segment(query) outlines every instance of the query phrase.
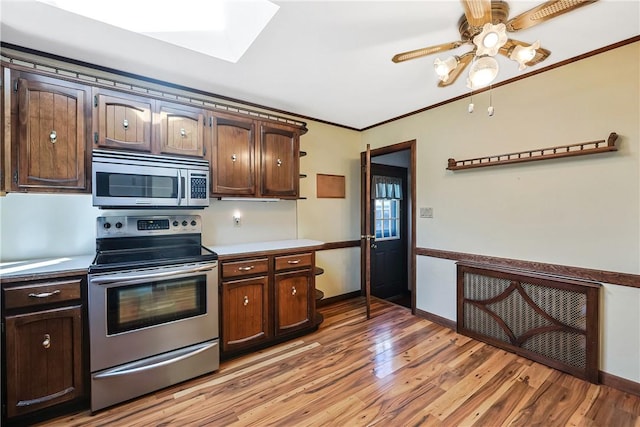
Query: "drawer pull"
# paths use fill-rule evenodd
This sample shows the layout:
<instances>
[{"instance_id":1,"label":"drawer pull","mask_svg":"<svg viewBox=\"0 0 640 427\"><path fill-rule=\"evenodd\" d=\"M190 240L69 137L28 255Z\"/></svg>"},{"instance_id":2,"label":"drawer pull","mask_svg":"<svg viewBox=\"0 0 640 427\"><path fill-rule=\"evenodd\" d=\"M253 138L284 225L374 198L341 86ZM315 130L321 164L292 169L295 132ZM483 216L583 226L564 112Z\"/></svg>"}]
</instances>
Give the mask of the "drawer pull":
<instances>
[{"instance_id":1,"label":"drawer pull","mask_svg":"<svg viewBox=\"0 0 640 427\"><path fill-rule=\"evenodd\" d=\"M50 141L53 144L55 144L57 140L57 134L55 130L52 130L49 135Z\"/></svg>"},{"instance_id":2,"label":"drawer pull","mask_svg":"<svg viewBox=\"0 0 640 427\"><path fill-rule=\"evenodd\" d=\"M128 120L126 119L124 119L123 122L123 127L125 131L128 130L129 124Z\"/></svg>"},{"instance_id":3,"label":"drawer pull","mask_svg":"<svg viewBox=\"0 0 640 427\"><path fill-rule=\"evenodd\" d=\"M279 168L282 164L283 163L281 159L277 159L276 164Z\"/></svg>"},{"instance_id":4,"label":"drawer pull","mask_svg":"<svg viewBox=\"0 0 640 427\"><path fill-rule=\"evenodd\" d=\"M238 267L238 271L249 271L255 268L255 266L247 266L243 267Z\"/></svg>"},{"instance_id":5,"label":"drawer pull","mask_svg":"<svg viewBox=\"0 0 640 427\"><path fill-rule=\"evenodd\" d=\"M45 334L44 337L44 339L42 343L42 346L46 349L50 348L51 343L51 339L49 334Z\"/></svg>"},{"instance_id":6,"label":"drawer pull","mask_svg":"<svg viewBox=\"0 0 640 427\"><path fill-rule=\"evenodd\" d=\"M292 296L295 296L297 294L297 290L296 290L295 286L292 286L292 290L291 292Z\"/></svg>"},{"instance_id":7,"label":"drawer pull","mask_svg":"<svg viewBox=\"0 0 640 427\"><path fill-rule=\"evenodd\" d=\"M185 138L187 135L186 129L182 128L180 130L180 136L183 138Z\"/></svg>"},{"instance_id":8,"label":"drawer pull","mask_svg":"<svg viewBox=\"0 0 640 427\"><path fill-rule=\"evenodd\" d=\"M232 154L231 157L232 162L234 162L238 159L237 158L236 154Z\"/></svg>"},{"instance_id":9,"label":"drawer pull","mask_svg":"<svg viewBox=\"0 0 640 427\"><path fill-rule=\"evenodd\" d=\"M28 297L33 298L46 298L50 297L54 295L60 294L61 291L60 290L56 290L51 292L46 292L37 294L33 293L28 294Z\"/></svg>"},{"instance_id":10,"label":"drawer pull","mask_svg":"<svg viewBox=\"0 0 640 427\"><path fill-rule=\"evenodd\" d=\"M248 305L249 301L248 296L244 296L243 305L246 306Z\"/></svg>"},{"instance_id":11,"label":"drawer pull","mask_svg":"<svg viewBox=\"0 0 640 427\"><path fill-rule=\"evenodd\" d=\"M294 264L299 264L301 260L299 259L295 260L288 260L287 263L289 264L296 265Z\"/></svg>"}]
</instances>

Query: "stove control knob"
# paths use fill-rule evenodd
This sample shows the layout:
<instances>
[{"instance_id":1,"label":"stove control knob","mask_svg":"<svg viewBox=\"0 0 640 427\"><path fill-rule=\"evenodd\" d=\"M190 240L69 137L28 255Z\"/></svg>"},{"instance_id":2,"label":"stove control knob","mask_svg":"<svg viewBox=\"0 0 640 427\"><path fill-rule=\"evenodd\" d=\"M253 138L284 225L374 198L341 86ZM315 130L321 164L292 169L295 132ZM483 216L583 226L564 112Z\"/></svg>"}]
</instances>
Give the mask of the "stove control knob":
<instances>
[{"instance_id":1,"label":"stove control knob","mask_svg":"<svg viewBox=\"0 0 640 427\"><path fill-rule=\"evenodd\" d=\"M189 223L185 220L182 221L182 226L187 226L188 224Z\"/></svg>"},{"instance_id":2,"label":"stove control knob","mask_svg":"<svg viewBox=\"0 0 640 427\"><path fill-rule=\"evenodd\" d=\"M107 228L107 230L111 228L111 223L107 222L105 222L103 226L106 230Z\"/></svg>"},{"instance_id":3,"label":"stove control knob","mask_svg":"<svg viewBox=\"0 0 640 427\"><path fill-rule=\"evenodd\" d=\"M121 229L123 226L124 225L120 222L117 222L115 225L115 226L117 229Z\"/></svg>"},{"instance_id":4,"label":"stove control knob","mask_svg":"<svg viewBox=\"0 0 640 427\"><path fill-rule=\"evenodd\" d=\"M172 224L175 228L176 227L179 225L179 222L176 220L174 220Z\"/></svg>"},{"instance_id":5,"label":"stove control knob","mask_svg":"<svg viewBox=\"0 0 640 427\"><path fill-rule=\"evenodd\" d=\"M190 226L196 226L196 224L197 224L195 220L192 220L190 224L192 225Z\"/></svg>"}]
</instances>

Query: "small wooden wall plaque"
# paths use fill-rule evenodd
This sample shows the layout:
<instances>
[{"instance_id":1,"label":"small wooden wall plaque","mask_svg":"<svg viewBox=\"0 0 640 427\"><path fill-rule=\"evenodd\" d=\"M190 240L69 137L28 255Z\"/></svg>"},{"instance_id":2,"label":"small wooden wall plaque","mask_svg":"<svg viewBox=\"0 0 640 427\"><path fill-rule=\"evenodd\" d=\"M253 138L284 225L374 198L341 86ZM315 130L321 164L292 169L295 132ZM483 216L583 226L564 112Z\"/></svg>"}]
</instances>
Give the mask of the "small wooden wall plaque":
<instances>
[{"instance_id":1,"label":"small wooden wall plaque","mask_svg":"<svg viewBox=\"0 0 640 427\"><path fill-rule=\"evenodd\" d=\"M345 198L345 176L340 175L316 174L317 190L317 198Z\"/></svg>"}]
</instances>

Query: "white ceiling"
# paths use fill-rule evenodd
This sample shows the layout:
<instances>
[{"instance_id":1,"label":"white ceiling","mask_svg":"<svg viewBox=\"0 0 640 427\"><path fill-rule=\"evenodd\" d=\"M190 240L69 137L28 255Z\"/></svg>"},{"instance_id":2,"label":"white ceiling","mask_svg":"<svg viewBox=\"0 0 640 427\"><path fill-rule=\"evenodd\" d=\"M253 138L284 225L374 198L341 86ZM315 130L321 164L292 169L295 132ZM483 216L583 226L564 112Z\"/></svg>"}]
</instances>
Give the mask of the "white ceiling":
<instances>
[{"instance_id":1,"label":"white ceiling","mask_svg":"<svg viewBox=\"0 0 640 427\"><path fill-rule=\"evenodd\" d=\"M445 58L449 52L396 64L390 61L394 54L412 49L459 40L457 22L463 12L460 2L455 0L401 1L274 1L280 9L240 60L234 64L69 13L40 2L25 0L1 0L0 39L5 42L177 84L264 106L358 129L364 128L468 93L465 83L466 72L449 88L438 88L432 61L437 57ZM530 43L536 40L552 52L548 60L520 73L516 63L499 55L500 73L495 83L640 35L640 0L601 0L518 33L509 33L513 38ZM509 1L512 17L542 2L528 1ZM470 50L466 44L450 53L460 54ZM614 68L610 77L615 78Z\"/></svg>"}]
</instances>

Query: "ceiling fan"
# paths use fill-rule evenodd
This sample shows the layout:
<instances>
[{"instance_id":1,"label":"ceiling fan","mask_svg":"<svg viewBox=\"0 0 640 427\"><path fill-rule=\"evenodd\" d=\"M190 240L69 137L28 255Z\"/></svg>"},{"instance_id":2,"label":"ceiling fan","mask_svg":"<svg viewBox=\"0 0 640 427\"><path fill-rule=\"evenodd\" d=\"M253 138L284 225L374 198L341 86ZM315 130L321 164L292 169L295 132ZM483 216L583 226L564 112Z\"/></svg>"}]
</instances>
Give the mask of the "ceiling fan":
<instances>
[{"instance_id":1,"label":"ceiling fan","mask_svg":"<svg viewBox=\"0 0 640 427\"><path fill-rule=\"evenodd\" d=\"M537 64L543 61L550 55L550 51L540 47L539 40L531 44L509 38L506 33L519 31L541 23L586 5L593 3L598 0L551 0L508 20L509 6L507 2L499 0L461 0L464 12L458 23L461 40L422 48L397 54L391 60L396 63L454 49L466 44L472 45L472 50L459 56L452 56L444 60L436 59L434 65L439 80L438 87L445 87L452 84L469 64L474 62L469 71L468 86L472 89L483 87L489 84L496 78L498 71L498 63L493 57L499 53L519 63L520 70Z\"/></svg>"}]
</instances>

